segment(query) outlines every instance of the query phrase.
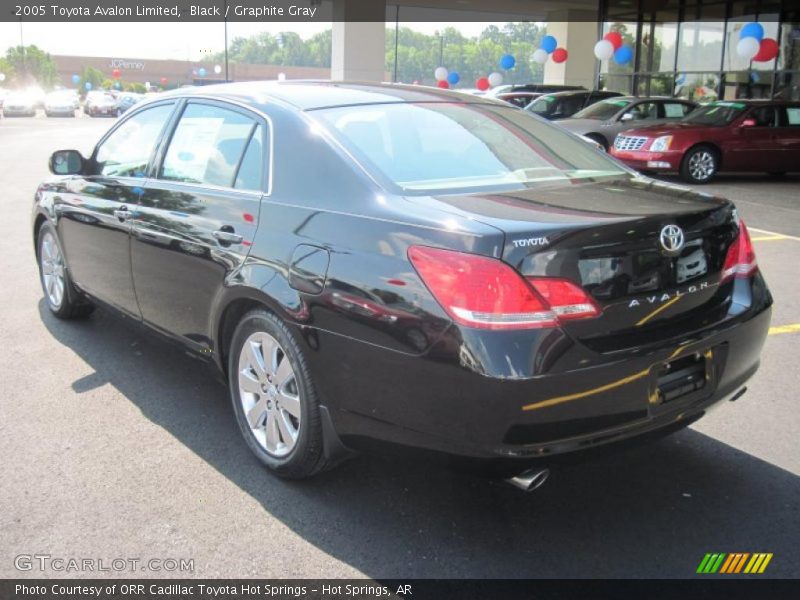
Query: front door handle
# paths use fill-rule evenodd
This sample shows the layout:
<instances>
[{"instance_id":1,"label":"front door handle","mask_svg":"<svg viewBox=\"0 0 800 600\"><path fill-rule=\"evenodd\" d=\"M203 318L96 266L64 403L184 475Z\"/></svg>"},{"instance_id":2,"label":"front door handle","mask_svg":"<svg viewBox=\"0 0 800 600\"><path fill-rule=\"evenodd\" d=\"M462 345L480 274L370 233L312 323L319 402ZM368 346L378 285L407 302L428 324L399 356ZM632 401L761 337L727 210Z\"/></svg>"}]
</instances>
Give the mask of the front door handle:
<instances>
[{"instance_id":1,"label":"front door handle","mask_svg":"<svg viewBox=\"0 0 800 600\"><path fill-rule=\"evenodd\" d=\"M114 216L118 218L122 222L123 222L131 218L134 214L127 208L128 207L124 205L119 208L113 211Z\"/></svg>"},{"instance_id":2,"label":"front door handle","mask_svg":"<svg viewBox=\"0 0 800 600\"><path fill-rule=\"evenodd\" d=\"M221 229L213 232L213 236L223 245L238 244L243 241L243 236L236 234L232 231Z\"/></svg>"}]
</instances>

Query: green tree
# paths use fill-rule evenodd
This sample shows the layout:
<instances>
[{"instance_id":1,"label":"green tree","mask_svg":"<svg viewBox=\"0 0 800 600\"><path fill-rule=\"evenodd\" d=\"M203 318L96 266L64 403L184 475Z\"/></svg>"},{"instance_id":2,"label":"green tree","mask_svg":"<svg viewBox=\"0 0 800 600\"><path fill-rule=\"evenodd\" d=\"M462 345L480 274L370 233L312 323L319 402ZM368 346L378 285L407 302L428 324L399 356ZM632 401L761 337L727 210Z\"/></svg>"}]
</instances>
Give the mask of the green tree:
<instances>
[{"instance_id":1,"label":"green tree","mask_svg":"<svg viewBox=\"0 0 800 600\"><path fill-rule=\"evenodd\" d=\"M15 84L22 85L37 84L44 88L52 88L57 81L57 72L55 63L49 53L43 51L33 44L25 47L21 46L10 47L6 54L5 61L14 75Z\"/></svg>"},{"instance_id":2,"label":"green tree","mask_svg":"<svg viewBox=\"0 0 800 600\"><path fill-rule=\"evenodd\" d=\"M81 79L79 85L80 93L85 96L86 92L86 83L91 83L91 89L101 89L104 81L106 78L102 71L91 67L85 67L81 74Z\"/></svg>"}]
</instances>

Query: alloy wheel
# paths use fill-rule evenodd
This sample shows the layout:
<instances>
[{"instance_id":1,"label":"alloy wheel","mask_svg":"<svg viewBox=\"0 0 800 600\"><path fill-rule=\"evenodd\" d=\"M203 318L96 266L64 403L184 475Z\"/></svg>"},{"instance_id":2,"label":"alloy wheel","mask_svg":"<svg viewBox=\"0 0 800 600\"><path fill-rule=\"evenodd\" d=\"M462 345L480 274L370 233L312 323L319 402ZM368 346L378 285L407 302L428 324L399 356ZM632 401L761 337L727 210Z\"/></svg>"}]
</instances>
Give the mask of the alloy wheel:
<instances>
[{"instance_id":1,"label":"alloy wheel","mask_svg":"<svg viewBox=\"0 0 800 600\"><path fill-rule=\"evenodd\" d=\"M301 404L298 385L294 370L286 353L274 337L264 332L255 332L247 338L240 351L238 374L239 395L245 417L256 440L262 448L275 457L286 457L294 448L298 439L301 423Z\"/></svg>"},{"instance_id":2,"label":"alloy wheel","mask_svg":"<svg viewBox=\"0 0 800 600\"><path fill-rule=\"evenodd\" d=\"M706 150L702 150L693 154L689 160L689 171L692 177L699 181L705 181L714 175L716 169L715 158L711 152Z\"/></svg>"},{"instance_id":3,"label":"alloy wheel","mask_svg":"<svg viewBox=\"0 0 800 600\"><path fill-rule=\"evenodd\" d=\"M40 250L41 270L44 287L50 303L55 309L59 308L63 302L65 289L65 281L64 262L62 254L53 234L48 231L43 234Z\"/></svg>"}]
</instances>

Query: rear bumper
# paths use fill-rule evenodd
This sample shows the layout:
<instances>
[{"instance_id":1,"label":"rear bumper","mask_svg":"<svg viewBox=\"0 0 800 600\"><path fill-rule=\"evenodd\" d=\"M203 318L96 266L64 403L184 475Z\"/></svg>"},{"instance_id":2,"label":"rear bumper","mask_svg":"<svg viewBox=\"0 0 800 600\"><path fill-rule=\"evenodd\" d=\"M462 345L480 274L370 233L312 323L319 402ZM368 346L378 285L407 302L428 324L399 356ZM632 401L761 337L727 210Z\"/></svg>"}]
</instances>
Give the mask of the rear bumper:
<instances>
[{"instance_id":1,"label":"rear bumper","mask_svg":"<svg viewBox=\"0 0 800 600\"><path fill-rule=\"evenodd\" d=\"M347 446L355 447L376 440L469 458L527 460L586 449L628 439L696 420L715 404L736 395L758 368L760 353L769 328L771 300L767 291L760 304L708 329L651 347L604 354L595 353L556 330L540 334L531 344L522 363L543 365L546 372L530 377L515 377L502 369L518 359L509 355L520 345L491 332L450 330L426 355L415 356L382 349L352 339L311 329L304 330L311 366L323 403L329 408L334 428ZM659 374L664 364L699 352L709 368L705 387L665 403L657 398Z\"/></svg>"},{"instance_id":2,"label":"rear bumper","mask_svg":"<svg viewBox=\"0 0 800 600\"><path fill-rule=\"evenodd\" d=\"M612 147L611 154L616 158L632 168L639 170L666 171L679 171L683 153L678 151L657 152L645 151L621 151L617 150Z\"/></svg>"}]
</instances>

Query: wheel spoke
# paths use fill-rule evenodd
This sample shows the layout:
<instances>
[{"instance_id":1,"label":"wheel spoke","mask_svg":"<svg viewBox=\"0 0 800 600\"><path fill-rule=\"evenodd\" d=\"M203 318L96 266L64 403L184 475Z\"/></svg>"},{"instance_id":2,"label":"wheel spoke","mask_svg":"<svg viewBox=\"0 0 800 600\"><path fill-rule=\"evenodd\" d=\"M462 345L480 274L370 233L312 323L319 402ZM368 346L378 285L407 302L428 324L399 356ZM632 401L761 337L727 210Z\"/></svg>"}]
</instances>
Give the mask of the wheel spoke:
<instances>
[{"instance_id":1,"label":"wheel spoke","mask_svg":"<svg viewBox=\"0 0 800 600\"><path fill-rule=\"evenodd\" d=\"M255 341L247 341L245 347L246 359L249 365L255 372L259 378L264 377L266 373L263 356L261 352L261 345Z\"/></svg>"},{"instance_id":2,"label":"wheel spoke","mask_svg":"<svg viewBox=\"0 0 800 600\"><path fill-rule=\"evenodd\" d=\"M257 379L251 374L249 369L244 369L240 372L239 379L240 392L245 392L255 394L261 394L261 388Z\"/></svg>"},{"instance_id":3,"label":"wheel spoke","mask_svg":"<svg viewBox=\"0 0 800 600\"><path fill-rule=\"evenodd\" d=\"M267 449L274 452L277 448L280 441L277 421L274 410L268 412L266 424L266 445Z\"/></svg>"},{"instance_id":4,"label":"wheel spoke","mask_svg":"<svg viewBox=\"0 0 800 600\"><path fill-rule=\"evenodd\" d=\"M265 367L268 374L273 375L276 373L278 362L278 355L280 350L279 346L271 337L262 339L262 345L261 343Z\"/></svg>"},{"instance_id":5,"label":"wheel spoke","mask_svg":"<svg viewBox=\"0 0 800 600\"><path fill-rule=\"evenodd\" d=\"M267 415L267 409L266 398L261 397L247 413L247 418L251 428L256 429L262 427L264 424L265 420L268 420Z\"/></svg>"},{"instance_id":6,"label":"wheel spoke","mask_svg":"<svg viewBox=\"0 0 800 600\"><path fill-rule=\"evenodd\" d=\"M301 408L299 396L286 393L285 391L279 391L278 396L281 407L298 420L301 418Z\"/></svg>"},{"instance_id":7,"label":"wheel spoke","mask_svg":"<svg viewBox=\"0 0 800 600\"><path fill-rule=\"evenodd\" d=\"M288 359L285 354L274 372L273 384L280 388L284 387L290 380L294 378L294 372Z\"/></svg>"},{"instance_id":8,"label":"wheel spoke","mask_svg":"<svg viewBox=\"0 0 800 600\"><path fill-rule=\"evenodd\" d=\"M297 436L297 432L292 424L288 422L288 418L283 411L278 410L276 413L276 418L283 442L291 448L295 444Z\"/></svg>"}]
</instances>

